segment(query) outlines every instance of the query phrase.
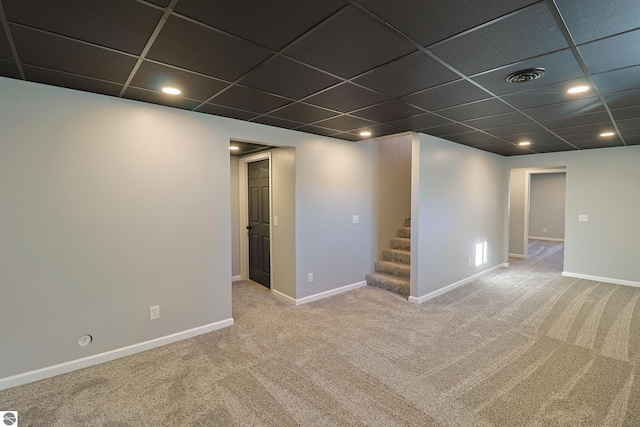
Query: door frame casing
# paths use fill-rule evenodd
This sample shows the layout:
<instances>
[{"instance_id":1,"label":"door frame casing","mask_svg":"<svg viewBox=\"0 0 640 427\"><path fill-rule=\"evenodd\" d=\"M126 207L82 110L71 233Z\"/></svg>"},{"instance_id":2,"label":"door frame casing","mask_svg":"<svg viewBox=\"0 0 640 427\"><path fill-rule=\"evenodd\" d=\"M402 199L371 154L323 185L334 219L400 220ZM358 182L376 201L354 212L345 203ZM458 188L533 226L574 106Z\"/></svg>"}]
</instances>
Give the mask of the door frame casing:
<instances>
[{"instance_id":1,"label":"door frame casing","mask_svg":"<svg viewBox=\"0 0 640 427\"><path fill-rule=\"evenodd\" d=\"M239 209L240 263L240 280L249 280L249 249L248 234L246 228L248 224L248 164L264 160L269 160L269 238L270 263L269 267L270 271L270 288L273 288L274 279L273 270L273 229L272 212L273 208L272 197L272 178L273 172L272 168L271 151L268 151L242 157L239 158Z\"/></svg>"}]
</instances>

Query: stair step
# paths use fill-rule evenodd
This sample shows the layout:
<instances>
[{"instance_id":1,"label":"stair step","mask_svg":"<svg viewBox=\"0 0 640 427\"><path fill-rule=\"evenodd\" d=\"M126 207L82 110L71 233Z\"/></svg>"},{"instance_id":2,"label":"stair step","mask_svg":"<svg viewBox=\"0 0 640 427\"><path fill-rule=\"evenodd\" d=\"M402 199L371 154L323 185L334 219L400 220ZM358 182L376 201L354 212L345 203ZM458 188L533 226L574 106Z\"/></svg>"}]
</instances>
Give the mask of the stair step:
<instances>
[{"instance_id":1,"label":"stair step","mask_svg":"<svg viewBox=\"0 0 640 427\"><path fill-rule=\"evenodd\" d=\"M404 225L404 227L409 227L410 229L411 225L411 218L409 217L407 218L405 218Z\"/></svg>"},{"instance_id":2,"label":"stair step","mask_svg":"<svg viewBox=\"0 0 640 427\"><path fill-rule=\"evenodd\" d=\"M396 293L403 296L407 298L410 293L410 283L408 279L404 279L396 277L387 276L382 274L376 273L370 273L366 275L366 281L369 286L373 286Z\"/></svg>"},{"instance_id":3,"label":"stair step","mask_svg":"<svg viewBox=\"0 0 640 427\"><path fill-rule=\"evenodd\" d=\"M391 262L383 261L376 261L374 264L375 272L391 276L409 279L410 275L410 266L405 264L400 264Z\"/></svg>"},{"instance_id":4,"label":"stair step","mask_svg":"<svg viewBox=\"0 0 640 427\"><path fill-rule=\"evenodd\" d=\"M410 265L410 253L411 252L397 249L384 249L383 252L383 260L386 261L394 262L394 263Z\"/></svg>"},{"instance_id":5,"label":"stair step","mask_svg":"<svg viewBox=\"0 0 640 427\"><path fill-rule=\"evenodd\" d=\"M394 249L398 249L402 250L409 251L410 249L411 240L408 238L404 238L396 237L391 240L391 247Z\"/></svg>"},{"instance_id":6,"label":"stair step","mask_svg":"<svg viewBox=\"0 0 640 427\"><path fill-rule=\"evenodd\" d=\"M402 227L398 229L398 237L405 238L410 238L411 236L411 228L409 227Z\"/></svg>"}]
</instances>

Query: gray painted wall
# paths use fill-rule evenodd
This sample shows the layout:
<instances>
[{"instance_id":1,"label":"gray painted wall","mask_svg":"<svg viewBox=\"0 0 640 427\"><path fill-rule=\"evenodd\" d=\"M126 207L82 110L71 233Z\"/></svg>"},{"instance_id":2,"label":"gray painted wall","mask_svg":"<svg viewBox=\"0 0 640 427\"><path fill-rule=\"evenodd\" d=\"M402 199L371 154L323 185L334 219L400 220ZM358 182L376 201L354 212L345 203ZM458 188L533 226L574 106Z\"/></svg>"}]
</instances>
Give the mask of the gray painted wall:
<instances>
[{"instance_id":1,"label":"gray painted wall","mask_svg":"<svg viewBox=\"0 0 640 427\"><path fill-rule=\"evenodd\" d=\"M241 275L240 268L240 246L239 203L239 161L237 156L230 156L230 180L231 184L230 188L231 202L231 234L232 238L231 243L231 251L232 265L231 272L233 278Z\"/></svg>"},{"instance_id":2,"label":"gray painted wall","mask_svg":"<svg viewBox=\"0 0 640 427\"><path fill-rule=\"evenodd\" d=\"M503 264L505 207L507 190L504 161L502 157L419 133L413 139L412 231L411 296L421 297L495 266ZM469 259L475 259L475 245L486 240L488 244L488 263L478 267L469 265Z\"/></svg>"},{"instance_id":3,"label":"gray painted wall","mask_svg":"<svg viewBox=\"0 0 640 427\"><path fill-rule=\"evenodd\" d=\"M272 277L272 289L296 299L296 248L295 244L296 230L296 202L295 197L296 181L296 152L294 148L279 148L272 151L271 167L272 185L272 212L274 217L278 217L278 226L272 221L272 262L273 266Z\"/></svg>"},{"instance_id":4,"label":"gray painted wall","mask_svg":"<svg viewBox=\"0 0 640 427\"><path fill-rule=\"evenodd\" d=\"M371 250L375 230L372 223L375 144L349 142L272 127L10 79L0 78L0 199L0 278L4 298L13 302L0 312L0 329L0 342L13 342L14 346L0 346L0 378L116 349L226 319L231 317L232 236L229 140L236 139L295 148L295 259L290 262L286 273L295 275L296 299L362 281L375 260ZM97 340L85 349L76 345L79 334L93 333ZM161 319L149 322L149 305L161 305ZM314 272L315 283L307 284L307 272ZM360 214L360 225L351 224L353 214ZM291 181L291 173L282 178Z\"/></svg>"},{"instance_id":5,"label":"gray painted wall","mask_svg":"<svg viewBox=\"0 0 640 427\"><path fill-rule=\"evenodd\" d=\"M621 147L570 152L509 157L505 160L508 168L567 166L566 185L565 257L564 268L566 272L627 281L640 282L640 265L637 261L639 253L637 246L640 239L640 227L638 227L638 212L640 212L640 167L640 146ZM578 222L578 214L589 214L589 222Z\"/></svg>"},{"instance_id":6,"label":"gray painted wall","mask_svg":"<svg viewBox=\"0 0 640 427\"><path fill-rule=\"evenodd\" d=\"M274 146L295 147L296 240L296 298L298 299L364 281L366 273L370 272L375 258L372 249L374 230L372 223L374 180L375 145L366 142L356 143L219 117L205 116L218 134L226 135L228 139L244 140ZM352 215L360 215L359 225L352 225ZM308 272L314 272L314 284L307 283Z\"/></svg>"},{"instance_id":7,"label":"gray painted wall","mask_svg":"<svg viewBox=\"0 0 640 427\"><path fill-rule=\"evenodd\" d=\"M535 237L557 239L564 239L565 219L565 199L566 173L538 173L536 174L531 174L530 193L529 234L530 237Z\"/></svg>"},{"instance_id":8,"label":"gray painted wall","mask_svg":"<svg viewBox=\"0 0 640 427\"><path fill-rule=\"evenodd\" d=\"M0 276L3 304L0 317L0 378L116 349L231 318L230 193L228 138L218 138L202 115L14 80L0 79L0 237ZM86 349L77 345L79 335L91 333L95 341ZM149 321L149 306L160 305L161 319Z\"/></svg>"},{"instance_id":9,"label":"gray painted wall","mask_svg":"<svg viewBox=\"0 0 640 427\"><path fill-rule=\"evenodd\" d=\"M376 200L376 246L377 250L375 257L381 258L383 250L390 247L390 240L397 235L397 229L404 225L404 219L411 216L411 156L412 138L410 134L402 137L393 138L372 142L377 144L377 171L375 175L375 189L374 196Z\"/></svg>"},{"instance_id":10,"label":"gray painted wall","mask_svg":"<svg viewBox=\"0 0 640 427\"><path fill-rule=\"evenodd\" d=\"M524 247L525 211L525 183L526 169L520 168L510 170L509 191L509 254L525 256Z\"/></svg>"},{"instance_id":11,"label":"gray painted wall","mask_svg":"<svg viewBox=\"0 0 640 427\"><path fill-rule=\"evenodd\" d=\"M318 140L296 146L296 195L297 299L340 287L365 281L365 274L371 271L375 259L372 249L375 229L372 220L374 208L373 178L376 148L375 144L336 142L329 146ZM307 283L307 276L310 272L314 274L314 283ZM352 224L352 215L359 215L359 224Z\"/></svg>"}]
</instances>

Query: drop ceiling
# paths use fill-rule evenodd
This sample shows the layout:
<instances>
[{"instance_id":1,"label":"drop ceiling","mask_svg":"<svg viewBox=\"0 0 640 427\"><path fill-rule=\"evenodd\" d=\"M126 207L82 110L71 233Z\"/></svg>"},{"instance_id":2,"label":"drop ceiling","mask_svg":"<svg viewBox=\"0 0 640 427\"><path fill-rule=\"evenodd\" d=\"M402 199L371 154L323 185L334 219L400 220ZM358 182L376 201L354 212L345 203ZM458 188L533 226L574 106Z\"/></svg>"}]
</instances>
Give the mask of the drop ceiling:
<instances>
[{"instance_id":1,"label":"drop ceiling","mask_svg":"<svg viewBox=\"0 0 640 427\"><path fill-rule=\"evenodd\" d=\"M321 0L252 1L248 0L120 0L98 1L74 0L0 0L0 76L8 77L157 104L354 141L366 139L358 134L367 129L375 138L414 130L504 156L640 144L640 3L636 0ZM537 67L547 70L541 79L518 84L506 83L506 77L515 71ZM570 96L565 90L580 83L591 86L591 90ZM179 97L160 92L165 85L181 89ZM599 135L607 130L615 133L607 139ZM524 140L532 142L526 147L517 145Z\"/></svg>"},{"instance_id":2,"label":"drop ceiling","mask_svg":"<svg viewBox=\"0 0 640 427\"><path fill-rule=\"evenodd\" d=\"M240 157L245 156L251 154L256 154L260 152L275 148L267 145L232 140L230 143L230 156Z\"/></svg>"}]
</instances>

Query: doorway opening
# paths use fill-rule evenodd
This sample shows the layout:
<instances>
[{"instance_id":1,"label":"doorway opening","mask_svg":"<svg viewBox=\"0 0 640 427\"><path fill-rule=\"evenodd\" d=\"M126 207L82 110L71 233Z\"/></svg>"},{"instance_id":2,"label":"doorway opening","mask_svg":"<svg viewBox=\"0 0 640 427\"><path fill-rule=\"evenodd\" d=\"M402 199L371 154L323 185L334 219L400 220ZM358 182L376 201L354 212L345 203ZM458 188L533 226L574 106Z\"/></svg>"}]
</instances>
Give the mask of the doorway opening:
<instances>
[{"instance_id":1,"label":"doorway opening","mask_svg":"<svg viewBox=\"0 0 640 427\"><path fill-rule=\"evenodd\" d=\"M246 142L254 152L239 156L232 155L230 167L231 176L232 234L231 244L232 258L232 282L249 281L260 283L270 290L271 294L289 303L295 303L297 294L296 279L296 158L295 147L269 145L255 142ZM268 275L268 280L254 277L256 272L263 277ZM251 173L249 169L257 165L258 171ZM262 228L262 233L255 233L257 228ZM232 145L240 144L234 138Z\"/></svg>"},{"instance_id":2,"label":"doorway opening","mask_svg":"<svg viewBox=\"0 0 640 427\"><path fill-rule=\"evenodd\" d=\"M524 254L525 258L530 255L531 241L539 241L562 242L562 247L565 239L565 225L566 169L556 169L534 170L527 171L525 185L525 211Z\"/></svg>"},{"instance_id":3,"label":"doorway opening","mask_svg":"<svg viewBox=\"0 0 640 427\"><path fill-rule=\"evenodd\" d=\"M512 169L510 174L509 189L509 246L508 255L512 258L528 258L530 251L530 241L541 241L556 242L563 245L565 238L564 234L566 221L565 214L566 192L566 167L554 167L550 168L532 168Z\"/></svg>"},{"instance_id":4,"label":"doorway opening","mask_svg":"<svg viewBox=\"0 0 640 427\"><path fill-rule=\"evenodd\" d=\"M241 200L244 204L242 209L246 209L247 187L240 188L240 180L245 179L247 171L245 165L239 159L260 154L264 155L261 157L253 157L257 162L262 158L267 158L266 153L269 150L273 150L275 147L262 143L232 139L229 144L230 154L231 201L232 239L231 243L232 259L232 274L231 281L234 282L248 279L248 272L245 272L241 260L245 254L241 251L241 246L245 246L242 241L247 237L247 232L246 228L248 225L246 212L240 213Z\"/></svg>"}]
</instances>

